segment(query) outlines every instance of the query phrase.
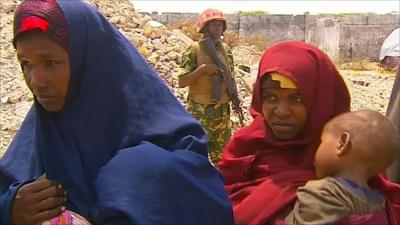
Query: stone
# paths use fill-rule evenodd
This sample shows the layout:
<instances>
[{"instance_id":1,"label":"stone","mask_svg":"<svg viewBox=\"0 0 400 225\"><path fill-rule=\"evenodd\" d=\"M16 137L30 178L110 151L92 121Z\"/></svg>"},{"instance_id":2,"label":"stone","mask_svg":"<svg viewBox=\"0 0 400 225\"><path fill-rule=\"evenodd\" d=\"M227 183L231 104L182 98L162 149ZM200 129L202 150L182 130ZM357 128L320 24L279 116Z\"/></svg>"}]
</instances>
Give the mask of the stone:
<instances>
[{"instance_id":1,"label":"stone","mask_svg":"<svg viewBox=\"0 0 400 225\"><path fill-rule=\"evenodd\" d=\"M7 96L3 96L5 97L1 97L1 101L0 99L1 103L6 104L4 103L9 103L9 99L11 99Z\"/></svg>"},{"instance_id":2,"label":"stone","mask_svg":"<svg viewBox=\"0 0 400 225\"><path fill-rule=\"evenodd\" d=\"M167 53L167 57L171 60L173 61L177 59L178 55L178 53L174 51L170 51L172 52Z\"/></svg>"}]
</instances>

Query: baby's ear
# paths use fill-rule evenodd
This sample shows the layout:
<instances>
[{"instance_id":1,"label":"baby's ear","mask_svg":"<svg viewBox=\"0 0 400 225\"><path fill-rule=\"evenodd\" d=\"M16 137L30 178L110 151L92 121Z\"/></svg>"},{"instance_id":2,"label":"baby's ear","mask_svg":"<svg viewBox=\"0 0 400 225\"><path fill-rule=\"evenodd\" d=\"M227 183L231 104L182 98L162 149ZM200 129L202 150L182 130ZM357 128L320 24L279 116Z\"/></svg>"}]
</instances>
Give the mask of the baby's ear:
<instances>
[{"instance_id":1,"label":"baby's ear","mask_svg":"<svg viewBox=\"0 0 400 225\"><path fill-rule=\"evenodd\" d=\"M340 136L338 142L336 153L339 157L343 155L348 152L351 148L351 141L350 134L347 132L343 132Z\"/></svg>"}]
</instances>

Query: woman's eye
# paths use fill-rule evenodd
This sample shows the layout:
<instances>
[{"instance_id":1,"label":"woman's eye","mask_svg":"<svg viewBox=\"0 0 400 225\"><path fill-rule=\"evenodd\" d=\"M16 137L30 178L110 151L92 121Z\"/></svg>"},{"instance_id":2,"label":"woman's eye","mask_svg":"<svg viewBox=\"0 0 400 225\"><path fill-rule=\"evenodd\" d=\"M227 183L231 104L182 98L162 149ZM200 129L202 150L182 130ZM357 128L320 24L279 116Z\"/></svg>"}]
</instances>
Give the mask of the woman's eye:
<instances>
[{"instance_id":1,"label":"woman's eye","mask_svg":"<svg viewBox=\"0 0 400 225\"><path fill-rule=\"evenodd\" d=\"M302 97L299 95L295 95L291 97L292 102L299 103L303 103Z\"/></svg>"},{"instance_id":2,"label":"woman's eye","mask_svg":"<svg viewBox=\"0 0 400 225\"><path fill-rule=\"evenodd\" d=\"M32 64L28 61L21 61L21 62L20 64L23 71L24 72L32 68Z\"/></svg>"},{"instance_id":3,"label":"woman's eye","mask_svg":"<svg viewBox=\"0 0 400 225\"><path fill-rule=\"evenodd\" d=\"M276 101L277 99L278 98L274 95L266 94L267 95L263 95L263 99L267 101Z\"/></svg>"},{"instance_id":4,"label":"woman's eye","mask_svg":"<svg viewBox=\"0 0 400 225\"><path fill-rule=\"evenodd\" d=\"M57 61L51 60L46 60L46 65L48 66L52 66L57 64Z\"/></svg>"}]
</instances>

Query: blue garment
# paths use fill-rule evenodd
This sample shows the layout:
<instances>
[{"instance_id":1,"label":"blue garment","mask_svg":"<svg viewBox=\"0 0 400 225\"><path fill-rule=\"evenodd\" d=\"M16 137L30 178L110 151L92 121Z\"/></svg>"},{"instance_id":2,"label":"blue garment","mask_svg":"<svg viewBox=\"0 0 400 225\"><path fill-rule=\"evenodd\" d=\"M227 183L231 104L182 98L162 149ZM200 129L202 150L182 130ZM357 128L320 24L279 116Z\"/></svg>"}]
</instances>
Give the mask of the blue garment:
<instances>
[{"instance_id":1,"label":"blue garment","mask_svg":"<svg viewBox=\"0 0 400 225\"><path fill-rule=\"evenodd\" d=\"M384 204L385 200L384 196L380 193L379 192L369 188L365 187L354 181L350 179L343 177L333 177L330 179L334 179L344 187L345 187L348 192L359 198L364 200L366 203L379 204Z\"/></svg>"},{"instance_id":2,"label":"blue garment","mask_svg":"<svg viewBox=\"0 0 400 225\"><path fill-rule=\"evenodd\" d=\"M233 224L233 214L231 205L224 188L222 178L218 171L211 166L207 158L207 138L199 123L192 118L167 87L130 42L98 12L83 1L61 0L58 3L68 23L69 47L71 74L68 94L62 111L55 113L46 112L36 101L23 123L18 133L0 162L0 224L9 224L11 203L19 187L46 172L47 178L62 184L68 195L67 208L84 216L95 224Z\"/></svg>"}]
</instances>

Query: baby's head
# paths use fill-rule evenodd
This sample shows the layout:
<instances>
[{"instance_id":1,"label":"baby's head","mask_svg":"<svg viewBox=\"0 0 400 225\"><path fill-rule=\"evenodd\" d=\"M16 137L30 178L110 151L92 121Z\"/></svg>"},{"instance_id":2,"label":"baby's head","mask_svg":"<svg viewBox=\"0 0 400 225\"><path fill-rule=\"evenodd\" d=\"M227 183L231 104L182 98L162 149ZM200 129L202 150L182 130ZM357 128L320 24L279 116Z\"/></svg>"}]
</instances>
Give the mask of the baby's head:
<instances>
[{"instance_id":1,"label":"baby's head","mask_svg":"<svg viewBox=\"0 0 400 225\"><path fill-rule=\"evenodd\" d=\"M377 112L369 110L359 110L361 111L350 112L342 114L334 118L325 125L321 138L321 143L316 153L315 162L316 173L318 178L358 172L355 176L367 179L381 172L390 165L395 157L395 150L400 147L398 132L389 120L384 116ZM365 170L363 174L358 173Z\"/></svg>"}]
</instances>

